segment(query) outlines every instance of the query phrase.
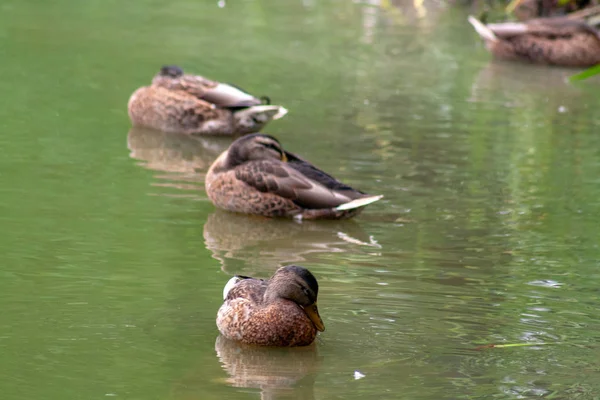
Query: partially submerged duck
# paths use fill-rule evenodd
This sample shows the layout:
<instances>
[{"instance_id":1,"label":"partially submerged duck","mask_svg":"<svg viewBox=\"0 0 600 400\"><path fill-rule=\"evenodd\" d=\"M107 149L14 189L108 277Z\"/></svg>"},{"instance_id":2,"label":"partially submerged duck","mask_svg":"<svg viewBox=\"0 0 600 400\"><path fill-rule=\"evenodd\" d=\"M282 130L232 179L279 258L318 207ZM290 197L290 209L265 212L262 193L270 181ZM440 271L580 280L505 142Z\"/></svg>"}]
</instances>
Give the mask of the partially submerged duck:
<instances>
[{"instance_id":1,"label":"partially submerged duck","mask_svg":"<svg viewBox=\"0 0 600 400\"><path fill-rule=\"evenodd\" d=\"M229 211L273 217L293 217L299 219L339 219L352 217L360 212L365 206L378 200L384 196L369 195L345 185L301 158L284 150L274 137L263 134L255 134L242 137L233 142L230 147L217 158L208 171L205 183L208 196L215 206Z\"/></svg>"},{"instance_id":2,"label":"partially submerged duck","mask_svg":"<svg viewBox=\"0 0 600 400\"><path fill-rule=\"evenodd\" d=\"M318 331L324 331L324 325L317 308L318 284L316 278L304 267L292 265L279 268L269 280L258 279L242 276L235 276L226 284L223 294L224 302L218 311L216 322L218 328L222 335L229 339L255 345L288 347L293 346L306 346L313 342Z\"/></svg>"},{"instance_id":3,"label":"partially submerged duck","mask_svg":"<svg viewBox=\"0 0 600 400\"><path fill-rule=\"evenodd\" d=\"M154 78L151 85L139 88L131 96L128 103L128 112L133 125L151 128L167 132L176 132L192 134L241 135L260 131L271 120L280 118L288 112L281 106L265 104L271 101L267 98L257 98L232 85L216 82L197 75L184 74L183 70L176 66L164 66Z\"/></svg>"},{"instance_id":4,"label":"partially submerged duck","mask_svg":"<svg viewBox=\"0 0 600 400\"><path fill-rule=\"evenodd\" d=\"M600 63L600 33L582 21L568 19L563 17L534 19L524 23L516 23L512 22L491 24L485 25L471 15L469 21L484 40L489 51L498 59L520 61L569 67L589 67Z\"/></svg>"}]
</instances>

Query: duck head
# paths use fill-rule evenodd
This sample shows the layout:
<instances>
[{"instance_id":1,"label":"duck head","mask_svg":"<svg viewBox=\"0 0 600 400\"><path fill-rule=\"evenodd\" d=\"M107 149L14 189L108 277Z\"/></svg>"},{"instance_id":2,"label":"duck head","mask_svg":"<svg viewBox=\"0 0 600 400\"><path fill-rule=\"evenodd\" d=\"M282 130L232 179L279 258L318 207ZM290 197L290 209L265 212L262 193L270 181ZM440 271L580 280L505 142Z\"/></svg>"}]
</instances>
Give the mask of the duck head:
<instances>
[{"instance_id":1,"label":"duck head","mask_svg":"<svg viewBox=\"0 0 600 400\"><path fill-rule=\"evenodd\" d=\"M264 296L264 302L269 303L279 299L286 299L294 302L303 309L318 331L325 331L324 324L319 314L317 306L318 284L316 279L309 270L303 267L294 265L290 265L278 269L270 280L266 289Z\"/></svg>"}]
</instances>

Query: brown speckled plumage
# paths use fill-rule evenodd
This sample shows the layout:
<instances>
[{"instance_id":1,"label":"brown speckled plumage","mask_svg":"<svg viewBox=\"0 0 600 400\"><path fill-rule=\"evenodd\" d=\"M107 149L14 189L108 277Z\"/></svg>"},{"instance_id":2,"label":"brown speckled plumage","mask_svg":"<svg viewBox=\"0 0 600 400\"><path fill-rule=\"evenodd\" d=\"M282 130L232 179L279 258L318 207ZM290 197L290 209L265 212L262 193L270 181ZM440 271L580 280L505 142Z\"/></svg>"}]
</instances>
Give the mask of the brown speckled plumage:
<instances>
[{"instance_id":1,"label":"brown speckled plumage","mask_svg":"<svg viewBox=\"0 0 600 400\"><path fill-rule=\"evenodd\" d=\"M131 96L128 103L128 114L134 126L146 127L168 132L177 132L189 134L239 135L260 131L269 121L282 117L288 111L279 106L261 105L261 100L248 94L233 86L209 80L201 76L186 74L178 67L163 67L153 80L151 85L139 88Z\"/></svg>"},{"instance_id":2,"label":"brown speckled plumage","mask_svg":"<svg viewBox=\"0 0 600 400\"><path fill-rule=\"evenodd\" d=\"M238 139L223 153L216 160L208 171L205 184L208 196L217 207L231 211L250 214L256 214L271 217L294 217L308 219L328 218L333 219L349 218L357 214L369 203L378 200L381 196L371 196L347 186L294 154L284 151L276 139L267 135L255 134ZM338 206L357 200L365 199L365 203L343 210L337 209Z\"/></svg>"},{"instance_id":3,"label":"brown speckled plumage","mask_svg":"<svg viewBox=\"0 0 600 400\"><path fill-rule=\"evenodd\" d=\"M287 266L278 269L274 275L268 280L264 280L245 277L236 277L232 279L235 283L226 294L223 305L219 309L216 320L218 329L226 338L249 344L269 346L307 346L315 340L317 329L324 330L323 324L318 314L316 306L318 291L318 284L314 277L307 269L297 266ZM316 316L310 313L311 308L315 310Z\"/></svg>"},{"instance_id":4,"label":"brown speckled plumage","mask_svg":"<svg viewBox=\"0 0 600 400\"><path fill-rule=\"evenodd\" d=\"M484 39L488 48L495 58L506 60L510 60L569 67L589 67L600 63L600 33L583 22L564 18L546 18L531 20L525 23L507 23L489 24L485 26L471 16L470 21L478 32Z\"/></svg>"}]
</instances>

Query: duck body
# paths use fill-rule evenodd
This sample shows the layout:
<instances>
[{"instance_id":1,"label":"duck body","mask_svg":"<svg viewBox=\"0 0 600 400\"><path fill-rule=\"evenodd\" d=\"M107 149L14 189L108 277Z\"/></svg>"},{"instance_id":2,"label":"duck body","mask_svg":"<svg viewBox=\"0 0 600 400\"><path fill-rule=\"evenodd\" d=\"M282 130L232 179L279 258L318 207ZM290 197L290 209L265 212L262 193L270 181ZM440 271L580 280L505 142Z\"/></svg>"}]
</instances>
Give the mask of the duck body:
<instances>
[{"instance_id":1,"label":"duck body","mask_svg":"<svg viewBox=\"0 0 600 400\"><path fill-rule=\"evenodd\" d=\"M588 8L591 2L590 0L572 0L565 2L550 0L519 0L516 5L512 13L519 21L523 21L541 17L555 17L562 16L576 12L578 10L582 10Z\"/></svg>"},{"instance_id":2,"label":"duck body","mask_svg":"<svg viewBox=\"0 0 600 400\"><path fill-rule=\"evenodd\" d=\"M317 308L318 283L312 274L305 268L293 265L279 268L270 279L264 280L241 276L236 276L227 283L224 290L224 303L218 310L216 322L219 332L228 339L254 345L288 347L310 345L314 340L318 331L324 331L324 326Z\"/></svg>"},{"instance_id":3,"label":"duck body","mask_svg":"<svg viewBox=\"0 0 600 400\"><path fill-rule=\"evenodd\" d=\"M383 196L371 196L344 184L297 156L282 149L280 144L272 135L254 134L237 139L226 151L222 153L212 165L207 174L205 184L208 196L215 206L229 211L273 217L293 217L299 219L341 219L355 216L367 205L379 199Z\"/></svg>"},{"instance_id":4,"label":"duck body","mask_svg":"<svg viewBox=\"0 0 600 400\"><path fill-rule=\"evenodd\" d=\"M180 68L175 66L164 67L154 78L151 85L139 88L131 96L128 103L128 113L133 125L150 128L166 132L176 132L189 134L226 135L241 135L260 131L269 121L282 117L287 111L284 107L262 104L261 100L231 85L216 82L197 75L184 74Z\"/></svg>"},{"instance_id":5,"label":"duck body","mask_svg":"<svg viewBox=\"0 0 600 400\"><path fill-rule=\"evenodd\" d=\"M510 22L485 25L471 16L469 21L484 40L489 51L498 59L571 67L589 67L600 63L600 33L582 21L573 20L562 17L533 19L525 23L516 23Z\"/></svg>"}]
</instances>

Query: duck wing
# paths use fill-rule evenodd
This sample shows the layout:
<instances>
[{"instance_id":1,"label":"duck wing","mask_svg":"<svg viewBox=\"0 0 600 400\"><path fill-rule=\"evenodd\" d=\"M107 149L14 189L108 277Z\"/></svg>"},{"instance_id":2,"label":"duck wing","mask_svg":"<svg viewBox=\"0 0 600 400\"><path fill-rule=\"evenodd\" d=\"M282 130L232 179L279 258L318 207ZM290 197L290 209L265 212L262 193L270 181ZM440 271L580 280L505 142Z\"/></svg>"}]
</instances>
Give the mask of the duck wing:
<instances>
[{"instance_id":1,"label":"duck wing","mask_svg":"<svg viewBox=\"0 0 600 400\"><path fill-rule=\"evenodd\" d=\"M364 193L354 189L348 185L344 184L325 172L319 169L310 163L296 155L292 153L284 152L288 160L288 165L295 169L308 178L317 182L329 189L356 192L357 194L364 194Z\"/></svg>"},{"instance_id":2,"label":"duck wing","mask_svg":"<svg viewBox=\"0 0 600 400\"><path fill-rule=\"evenodd\" d=\"M266 280L236 275L236 276L229 281L234 281L233 286L228 290L224 300L230 300L242 298L250 301L258 305L262 300L268 283Z\"/></svg>"},{"instance_id":3,"label":"duck wing","mask_svg":"<svg viewBox=\"0 0 600 400\"><path fill-rule=\"evenodd\" d=\"M292 201L300 207L308 209L319 209L336 207L359 197L363 196L363 194L339 182L329 175L295 156L294 161L286 162L275 160L260 160L247 162L236 167L235 172L236 178L264 193L272 193Z\"/></svg>"},{"instance_id":4,"label":"duck wing","mask_svg":"<svg viewBox=\"0 0 600 400\"><path fill-rule=\"evenodd\" d=\"M199 75L186 74L177 76L159 74L153 80L153 85L163 87L172 90L179 90L184 91L200 99L208 102L220 107L237 109L262 104L261 100L249 94L236 86L211 80Z\"/></svg>"},{"instance_id":5,"label":"duck wing","mask_svg":"<svg viewBox=\"0 0 600 400\"><path fill-rule=\"evenodd\" d=\"M235 109L259 105L263 104L261 100L253 96L233 85L222 83L217 83L216 85L206 90L200 98L221 107L231 108Z\"/></svg>"},{"instance_id":6,"label":"duck wing","mask_svg":"<svg viewBox=\"0 0 600 400\"><path fill-rule=\"evenodd\" d=\"M587 34L598 37L598 31L583 21L574 20L563 17L555 17L553 18L545 18L535 19L525 22L513 22L495 23L487 24L487 28L493 32L497 36L501 38L508 38L521 35L535 35L543 37L569 37L576 34Z\"/></svg>"}]
</instances>

